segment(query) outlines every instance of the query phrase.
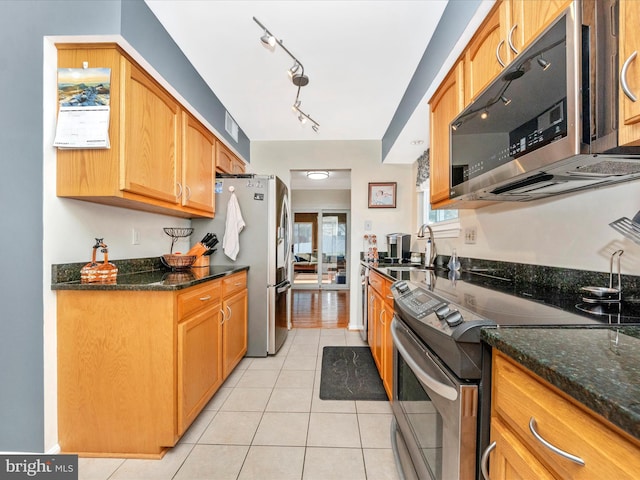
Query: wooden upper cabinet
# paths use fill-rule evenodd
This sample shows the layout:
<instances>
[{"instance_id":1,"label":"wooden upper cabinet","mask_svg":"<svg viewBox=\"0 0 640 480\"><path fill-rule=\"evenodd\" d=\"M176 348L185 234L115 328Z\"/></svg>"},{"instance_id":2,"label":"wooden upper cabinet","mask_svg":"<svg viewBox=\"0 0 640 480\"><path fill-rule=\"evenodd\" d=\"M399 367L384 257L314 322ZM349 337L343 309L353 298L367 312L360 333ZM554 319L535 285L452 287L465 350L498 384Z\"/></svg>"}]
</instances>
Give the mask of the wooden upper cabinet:
<instances>
[{"instance_id":1,"label":"wooden upper cabinet","mask_svg":"<svg viewBox=\"0 0 640 480\"><path fill-rule=\"evenodd\" d=\"M636 0L620 0L620 52L619 56L620 68L620 85L619 98L620 104L619 141L620 145L640 145L640 31L637 24L640 14L640 3ZM628 92L625 94L624 83ZM635 97L635 102L628 93Z\"/></svg>"},{"instance_id":2,"label":"wooden upper cabinet","mask_svg":"<svg viewBox=\"0 0 640 480\"><path fill-rule=\"evenodd\" d=\"M215 210L214 182L210 180L215 176L216 137L190 114L183 112L183 154L182 177L181 184L183 188L181 197L182 205L201 210L213 214Z\"/></svg>"},{"instance_id":3,"label":"wooden upper cabinet","mask_svg":"<svg viewBox=\"0 0 640 480\"><path fill-rule=\"evenodd\" d=\"M179 104L161 88L145 73L123 57L124 83L124 93L122 107L125 119L120 121L120 135L124 140L123 150L120 156L121 169L124 173L121 189L171 203L178 203L178 197L181 193L179 184L181 172L180 131L181 112Z\"/></svg>"},{"instance_id":4,"label":"wooden upper cabinet","mask_svg":"<svg viewBox=\"0 0 640 480\"><path fill-rule=\"evenodd\" d=\"M216 155L216 171L229 174L240 174L245 172L245 167L243 162L238 158L221 142L217 140Z\"/></svg>"},{"instance_id":5,"label":"wooden upper cabinet","mask_svg":"<svg viewBox=\"0 0 640 480\"><path fill-rule=\"evenodd\" d=\"M507 46L501 31L501 7L494 9L474 36L465 51L464 58L465 77L464 81L465 93L465 105L469 104L502 70L510 58Z\"/></svg>"},{"instance_id":6,"label":"wooden upper cabinet","mask_svg":"<svg viewBox=\"0 0 640 480\"><path fill-rule=\"evenodd\" d=\"M430 154L430 200L433 207L436 203L449 200L450 186L449 157L450 142L449 137L450 122L462 111L464 105L463 78L465 73L462 59L454 67L443 81L430 101L430 137L431 141Z\"/></svg>"},{"instance_id":7,"label":"wooden upper cabinet","mask_svg":"<svg viewBox=\"0 0 640 480\"><path fill-rule=\"evenodd\" d=\"M213 185L214 179L215 137L193 118L167 91L115 44L58 44L58 67L63 68L82 68L84 61L91 67L111 68L109 149L57 149L57 196L188 218L197 217L214 217Z\"/></svg>"},{"instance_id":8,"label":"wooden upper cabinet","mask_svg":"<svg viewBox=\"0 0 640 480\"><path fill-rule=\"evenodd\" d=\"M509 31L503 30L506 34L507 42L512 45L511 52L516 55L529 45L533 39L537 37L559 14L571 4L573 0L546 0L542 1L522 0L509 0L505 12L505 26Z\"/></svg>"}]
</instances>

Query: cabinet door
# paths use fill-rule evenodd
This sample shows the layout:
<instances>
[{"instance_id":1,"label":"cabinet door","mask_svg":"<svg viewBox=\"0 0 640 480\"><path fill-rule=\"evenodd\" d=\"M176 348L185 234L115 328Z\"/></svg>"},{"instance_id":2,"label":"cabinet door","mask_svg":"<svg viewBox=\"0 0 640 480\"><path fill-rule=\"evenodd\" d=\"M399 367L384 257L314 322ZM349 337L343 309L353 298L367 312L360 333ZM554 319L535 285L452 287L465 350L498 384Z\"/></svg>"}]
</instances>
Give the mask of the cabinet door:
<instances>
[{"instance_id":1,"label":"cabinet door","mask_svg":"<svg viewBox=\"0 0 640 480\"><path fill-rule=\"evenodd\" d=\"M501 71L503 67L499 61L497 55L502 55L501 60L505 65L507 61L507 52L500 28L500 8L495 8L485 21L480 29L474 36L466 49L464 62L465 74L464 84L465 88L465 105L469 104L475 96L487 86Z\"/></svg>"},{"instance_id":2,"label":"cabinet door","mask_svg":"<svg viewBox=\"0 0 640 480\"><path fill-rule=\"evenodd\" d=\"M510 0L510 14L509 31L505 34L515 49L511 53L516 54L522 51L535 38L565 9L571 4L571 0L546 0L542 1L522 0Z\"/></svg>"},{"instance_id":3,"label":"cabinet door","mask_svg":"<svg viewBox=\"0 0 640 480\"><path fill-rule=\"evenodd\" d=\"M431 114L430 119L431 156L430 167L430 198L432 205L449 199L450 183L449 158L450 142L450 124L457 114L462 111L464 98L463 89L463 61L459 61L442 83L430 101Z\"/></svg>"},{"instance_id":4,"label":"cabinet door","mask_svg":"<svg viewBox=\"0 0 640 480\"><path fill-rule=\"evenodd\" d=\"M223 379L222 367L219 357L221 346L220 312L218 304L178 324L178 423L179 436L186 430L222 383Z\"/></svg>"},{"instance_id":5,"label":"cabinet door","mask_svg":"<svg viewBox=\"0 0 640 480\"><path fill-rule=\"evenodd\" d=\"M190 207L210 213L214 213L214 195L213 191L215 178L215 136L192 116L183 111L183 145L182 182L183 190L181 198L183 206Z\"/></svg>"},{"instance_id":6,"label":"cabinet door","mask_svg":"<svg viewBox=\"0 0 640 480\"><path fill-rule=\"evenodd\" d=\"M216 170L223 173L236 174L245 173L245 166L243 161L236 156L221 142L217 142L217 157Z\"/></svg>"},{"instance_id":7,"label":"cabinet door","mask_svg":"<svg viewBox=\"0 0 640 480\"><path fill-rule=\"evenodd\" d=\"M381 377L383 370L383 347L384 317L385 313L384 308L384 302L380 294L376 291L374 291L373 296L374 296L373 305L373 316L374 330L373 343L371 346L373 357Z\"/></svg>"},{"instance_id":8,"label":"cabinet door","mask_svg":"<svg viewBox=\"0 0 640 480\"><path fill-rule=\"evenodd\" d=\"M509 429L500 422L496 420L492 419L491 424L491 441L496 442L496 446L490 457L490 480L554 480L555 478L543 466L509 430Z\"/></svg>"},{"instance_id":9,"label":"cabinet door","mask_svg":"<svg viewBox=\"0 0 640 480\"><path fill-rule=\"evenodd\" d=\"M630 93L636 97L635 101L630 98L621 87L619 92L620 104L620 115L619 144L624 145L640 145L640 55L640 31L637 23L640 16L640 3L636 0L621 0L620 5L620 52L619 59L621 72L626 64L624 80ZM621 73L621 84L623 80Z\"/></svg>"},{"instance_id":10,"label":"cabinet door","mask_svg":"<svg viewBox=\"0 0 640 480\"><path fill-rule=\"evenodd\" d=\"M393 376L393 343L390 329L393 316L393 299L391 301L387 298L384 304L383 326L382 339L382 350L383 362L382 375L383 385L387 393L388 398L392 400Z\"/></svg>"},{"instance_id":11,"label":"cabinet door","mask_svg":"<svg viewBox=\"0 0 640 480\"><path fill-rule=\"evenodd\" d=\"M247 291L246 289L225 299L222 304L223 316L222 320L223 334L223 373L225 378L229 375L244 356L247 350L247 314L248 310L247 305Z\"/></svg>"},{"instance_id":12,"label":"cabinet door","mask_svg":"<svg viewBox=\"0 0 640 480\"><path fill-rule=\"evenodd\" d=\"M124 148L120 155L121 171L125 173L121 179L121 189L155 199L177 204L182 189L180 185L180 109L178 103L158 86L148 75L127 60L124 72L125 76L124 101L122 109L125 113L125 121L121 123L121 136L124 140Z\"/></svg>"}]
</instances>

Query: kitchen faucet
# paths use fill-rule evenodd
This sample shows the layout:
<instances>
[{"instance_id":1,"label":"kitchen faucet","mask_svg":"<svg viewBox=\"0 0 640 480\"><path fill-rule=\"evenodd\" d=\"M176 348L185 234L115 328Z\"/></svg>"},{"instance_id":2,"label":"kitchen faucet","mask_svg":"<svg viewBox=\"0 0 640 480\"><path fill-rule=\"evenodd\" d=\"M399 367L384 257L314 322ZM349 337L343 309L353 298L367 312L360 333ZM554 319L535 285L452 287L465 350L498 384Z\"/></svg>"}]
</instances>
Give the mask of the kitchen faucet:
<instances>
[{"instance_id":1,"label":"kitchen faucet","mask_svg":"<svg viewBox=\"0 0 640 480\"><path fill-rule=\"evenodd\" d=\"M435 240L432 228L427 224L423 224L420 228L417 234L418 238L425 238L425 229L427 229L429 233L429 237L426 244L425 249L425 262L427 267L435 267L434 263L437 255L437 252Z\"/></svg>"}]
</instances>

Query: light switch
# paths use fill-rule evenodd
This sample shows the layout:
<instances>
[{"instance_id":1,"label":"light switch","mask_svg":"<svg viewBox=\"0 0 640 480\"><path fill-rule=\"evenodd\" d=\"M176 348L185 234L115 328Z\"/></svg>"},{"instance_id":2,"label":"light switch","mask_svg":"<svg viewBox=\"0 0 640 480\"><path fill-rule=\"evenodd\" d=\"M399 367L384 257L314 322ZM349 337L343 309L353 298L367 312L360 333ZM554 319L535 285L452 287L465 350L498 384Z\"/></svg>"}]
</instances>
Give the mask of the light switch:
<instances>
[{"instance_id":1,"label":"light switch","mask_svg":"<svg viewBox=\"0 0 640 480\"><path fill-rule=\"evenodd\" d=\"M372 221L370 220L365 220L364 225L364 230L367 231L371 231L372 229Z\"/></svg>"}]
</instances>

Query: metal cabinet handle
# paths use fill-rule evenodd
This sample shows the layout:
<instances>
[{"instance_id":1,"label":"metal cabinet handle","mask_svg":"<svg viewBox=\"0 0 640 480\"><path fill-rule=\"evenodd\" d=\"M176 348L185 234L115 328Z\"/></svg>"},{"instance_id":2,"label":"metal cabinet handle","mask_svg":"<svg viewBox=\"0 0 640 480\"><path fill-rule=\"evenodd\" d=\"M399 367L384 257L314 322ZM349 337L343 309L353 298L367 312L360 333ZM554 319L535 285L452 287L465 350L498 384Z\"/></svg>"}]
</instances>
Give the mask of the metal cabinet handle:
<instances>
[{"instance_id":1,"label":"metal cabinet handle","mask_svg":"<svg viewBox=\"0 0 640 480\"><path fill-rule=\"evenodd\" d=\"M484 480L490 480L488 469L488 462L490 454L496 447L496 442L494 441L486 448L482 455L481 460L481 469Z\"/></svg>"},{"instance_id":2,"label":"metal cabinet handle","mask_svg":"<svg viewBox=\"0 0 640 480\"><path fill-rule=\"evenodd\" d=\"M517 24L514 24L510 30L508 37L508 42L509 46L513 52L517 55L519 54L519 52L515 47L513 43L512 37L513 33L517 27Z\"/></svg>"},{"instance_id":3,"label":"metal cabinet handle","mask_svg":"<svg viewBox=\"0 0 640 480\"><path fill-rule=\"evenodd\" d=\"M220 312L222 316L222 320L220 324L221 325L225 324L226 316L223 310L221 309L220 308Z\"/></svg>"},{"instance_id":4,"label":"metal cabinet handle","mask_svg":"<svg viewBox=\"0 0 640 480\"><path fill-rule=\"evenodd\" d=\"M229 313L229 318L226 320L231 320L232 316L232 311L230 306L228 304L226 307Z\"/></svg>"},{"instance_id":5,"label":"metal cabinet handle","mask_svg":"<svg viewBox=\"0 0 640 480\"><path fill-rule=\"evenodd\" d=\"M502 46L505 42L504 40L501 40L496 49L495 56L496 54L496 58L501 67L505 68L505 64L503 61L500 56L500 50Z\"/></svg>"},{"instance_id":6,"label":"metal cabinet handle","mask_svg":"<svg viewBox=\"0 0 640 480\"><path fill-rule=\"evenodd\" d=\"M387 311L383 308L380 312L379 316L380 322L384 325L386 325L385 320L384 322L383 316L386 312Z\"/></svg>"},{"instance_id":7,"label":"metal cabinet handle","mask_svg":"<svg viewBox=\"0 0 640 480\"><path fill-rule=\"evenodd\" d=\"M394 298L393 295L394 294L390 294L385 297L388 299L392 299Z\"/></svg>"},{"instance_id":8,"label":"metal cabinet handle","mask_svg":"<svg viewBox=\"0 0 640 480\"><path fill-rule=\"evenodd\" d=\"M186 196L186 200L189 200L191 196L191 188L187 185L185 185L186 192L187 192Z\"/></svg>"},{"instance_id":9,"label":"metal cabinet handle","mask_svg":"<svg viewBox=\"0 0 640 480\"><path fill-rule=\"evenodd\" d=\"M536 430L536 422L534 417L531 417L529 424L529 428L534 437L541 443L546 447L555 453L579 465L584 466L585 464L584 460L576 456L564 451L553 445L543 438Z\"/></svg>"},{"instance_id":10,"label":"metal cabinet handle","mask_svg":"<svg viewBox=\"0 0 640 480\"><path fill-rule=\"evenodd\" d=\"M637 100L636 96L631 91L627 82L627 75L628 69L631 63L637 56L637 51L634 51L627 59L624 63L620 75L620 81L621 87L626 96L633 102L636 102Z\"/></svg>"},{"instance_id":11,"label":"metal cabinet handle","mask_svg":"<svg viewBox=\"0 0 640 480\"><path fill-rule=\"evenodd\" d=\"M179 191L178 189L177 198L180 198L182 196L183 192L183 188L181 184L182 183L176 182L176 186L177 184Z\"/></svg>"},{"instance_id":12,"label":"metal cabinet handle","mask_svg":"<svg viewBox=\"0 0 640 480\"><path fill-rule=\"evenodd\" d=\"M200 297L199 300L201 301L207 301L211 299L211 295L207 295L203 297Z\"/></svg>"}]
</instances>

